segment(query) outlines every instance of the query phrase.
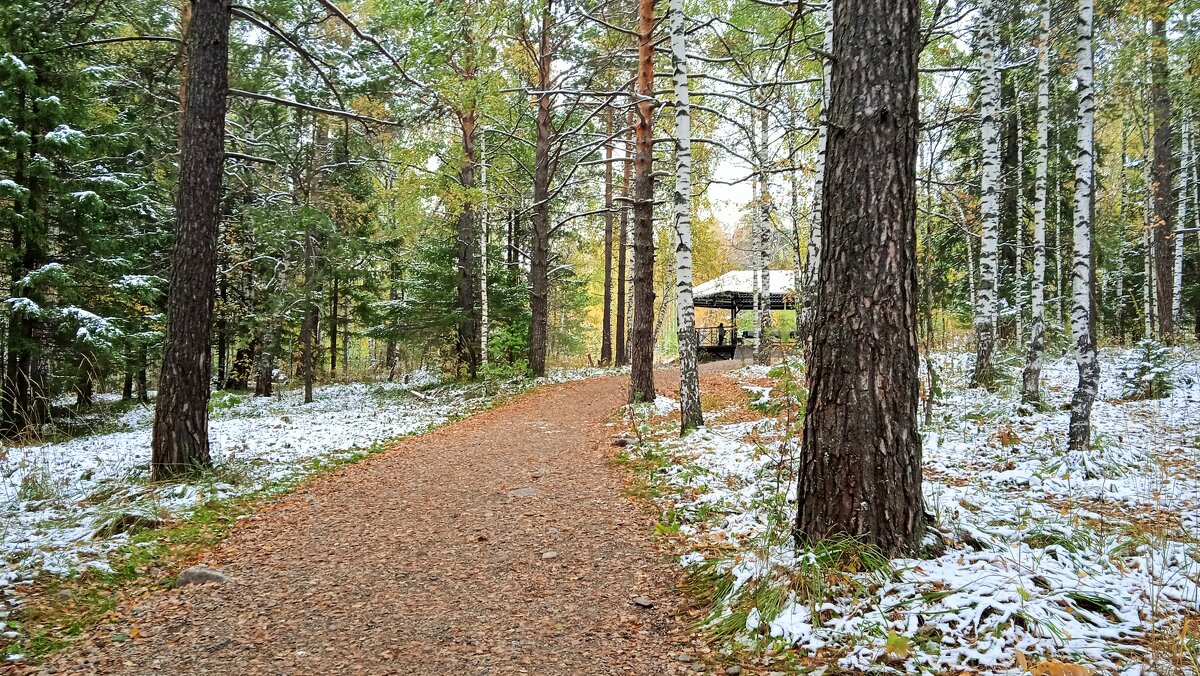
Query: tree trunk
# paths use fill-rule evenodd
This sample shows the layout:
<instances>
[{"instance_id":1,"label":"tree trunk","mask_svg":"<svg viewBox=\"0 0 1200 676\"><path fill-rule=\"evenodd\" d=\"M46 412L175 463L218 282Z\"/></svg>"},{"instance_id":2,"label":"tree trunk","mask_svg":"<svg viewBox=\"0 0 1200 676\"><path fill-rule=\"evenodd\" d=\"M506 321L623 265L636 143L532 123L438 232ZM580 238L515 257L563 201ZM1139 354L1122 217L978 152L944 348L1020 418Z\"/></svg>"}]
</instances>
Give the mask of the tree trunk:
<instances>
[{"instance_id":1,"label":"tree trunk","mask_svg":"<svg viewBox=\"0 0 1200 676\"><path fill-rule=\"evenodd\" d=\"M176 205L177 223L173 244L171 277L168 296L166 338L153 428L151 470L153 480L167 479L195 468L211 465L208 437L208 407L211 373L211 335L224 152L224 124L226 105L230 6L227 0L193 0L188 36L189 66L181 148L179 191Z\"/></svg>"},{"instance_id":2,"label":"tree trunk","mask_svg":"<svg viewBox=\"0 0 1200 676\"><path fill-rule=\"evenodd\" d=\"M631 374L630 402L646 402L655 400L654 375L654 343L653 332L654 310L654 237L653 214L654 186L653 164L654 58L653 32L655 11L654 0L638 0L638 61L635 135L636 139L633 220L634 271L633 288L634 317L630 340Z\"/></svg>"},{"instance_id":3,"label":"tree trunk","mask_svg":"<svg viewBox=\"0 0 1200 676\"><path fill-rule=\"evenodd\" d=\"M833 21L832 0L828 0L824 18L824 36L822 48L826 56L822 56L822 93L818 135L818 143L810 222L810 232L807 256L807 276L804 282L805 288L805 309L806 341L811 339L812 307L816 300L817 282L822 246L822 233L821 229L823 189L825 173L828 129L828 98L831 84L830 79L832 61L828 56L833 51Z\"/></svg>"},{"instance_id":4,"label":"tree trunk","mask_svg":"<svg viewBox=\"0 0 1200 676\"><path fill-rule=\"evenodd\" d=\"M549 284L550 230L551 132L551 115L552 99L548 91L551 85L552 56L550 43L551 1L546 0L542 13L537 66L538 88L541 92L537 99L534 182L533 187L532 233L530 274L531 278L529 345L529 369L535 377L545 376L548 345L549 321Z\"/></svg>"},{"instance_id":5,"label":"tree trunk","mask_svg":"<svg viewBox=\"0 0 1200 676\"><path fill-rule=\"evenodd\" d=\"M600 365L605 366L611 364L613 356L612 333L612 314L613 268L612 264L613 244L613 142L609 140L604 143L605 162L604 173L604 232L603 267L604 271L600 360ZM613 112L612 108L605 108L605 135L611 138L613 126L612 118Z\"/></svg>"},{"instance_id":6,"label":"tree trunk","mask_svg":"<svg viewBox=\"0 0 1200 676\"><path fill-rule=\"evenodd\" d=\"M1151 180L1153 188L1153 209L1152 238L1155 307L1160 337L1166 340L1172 340L1174 330L1172 308L1173 259L1171 250L1172 236L1172 189L1171 98L1169 87L1168 53L1165 18L1160 16L1152 20L1151 53L1150 57L1151 77L1150 95L1153 118L1153 152L1151 170Z\"/></svg>"},{"instance_id":7,"label":"tree trunk","mask_svg":"<svg viewBox=\"0 0 1200 676\"><path fill-rule=\"evenodd\" d=\"M1172 298L1172 325L1177 326L1181 324L1185 243L1185 233L1181 231L1188 226L1188 181L1190 177L1192 158L1192 142L1190 120L1190 105L1185 107L1182 123L1181 146L1182 157L1180 186L1178 204L1178 217L1176 227L1179 231L1175 236L1175 241Z\"/></svg>"},{"instance_id":8,"label":"tree trunk","mask_svg":"<svg viewBox=\"0 0 1200 676\"><path fill-rule=\"evenodd\" d=\"M1027 358L1022 379L1022 402L1031 410L1036 410L1040 404L1040 376L1044 354L1044 289L1046 262L1046 206L1048 186L1050 48L1049 44L1051 11L1049 0L1042 0L1038 55L1037 135L1034 208L1033 275L1031 286L1031 302L1030 335Z\"/></svg>"},{"instance_id":9,"label":"tree trunk","mask_svg":"<svg viewBox=\"0 0 1200 676\"><path fill-rule=\"evenodd\" d=\"M1079 102L1074 211L1074 263L1072 293L1073 300L1071 329L1079 375L1078 387L1072 399L1068 441L1068 448L1073 451L1084 451L1090 446L1090 414L1098 389L1100 369L1097 359L1092 314L1092 222L1094 167L1094 109L1092 40L1093 20L1093 0L1080 0L1076 64Z\"/></svg>"},{"instance_id":10,"label":"tree trunk","mask_svg":"<svg viewBox=\"0 0 1200 676\"><path fill-rule=\"evenodd\" d=\"M479 306L480 310L479 334L480 338L480 352L479 357L480 367L486 375L488 367L489 354L489 337L490 327L488 287L488 247L489 243L487 185L487 173L488 165L486 147L486 129L480 139L480 187L483 194L480 215L479 242L480 252L479 260L480 280L479 288L480 294Z\"/></svg>"},{"instance_id":11,"label":"tree trunk","mask_svg":"<svg viewBox=\"0 0 1200 676\"><path fill-rule=\"evenodd\" d=\"M304 312L300 334L302 367L304 379L304 403L311 403L313 399L313 391L315 364L313 356L313 338L317 321L317 306L316 301L313 297L313 286L315 274L315 259L314 234L306 230L305 235L304 258L304 291L305 295Z\"/></svg>"},{"instance_id":12,"label":"tree trunk","mask_svg":"<svg viewBox=\"0 0 1200 676\"><path fill-rule=\"evenodd\" d=\"M976 344L976 360L971 382L973 386L991 387L994 383L994 353L996 333L997 278L999 226L1000 150L998 129L999 79L996 51L995 0L985 0L980 16L979 34L980 49L983 58L981 91L982 135L983 153L981 183L981 214L983 229L981 244L974 325Z\"/></svg>"},{"instance_id":13,"label":"tree trunk","mask_svg":"<svg viewBox=\"0 0 1200 676\"><path fill-rule=\"evenodd\" d=\"M767 167L769 155L768 141L768 113L764 110L761 115L761 139L758 145L759 153L757 159L760 176L759 181L760 191L758 205L759 240L756 245L761 277L759 288L759 305L761 332L755 355L756 363L765 364L770 362L772 315L770 284L771 242L772 229L770 221L771 205Z\"/></svg>"},{"instance_id":14,"label":"tree trunk","mask_svg":"<svg viewBox=\"0 0 1200 676\"><path fill-rule=\"evenodd\" d=\"M330 332L329 336L330 340L330 378L336 377L338 348L339 292L339 279L335 276L332 280L332 284L330 298L330 311L329 320Z\"/></svg>"},{"instance_id":15,"label":"tree trunk","mask_svg":"<svg viewBox=\"0 0 1200 676\"><path fill-rule=\"evenodd\" d=\"M922 538L924 522L920 439L917 432L918 374L916 258L916 161L919 121L917 104L920 3L916 0L839 0L833 5L835 35L829 111L829 131L822 220L824 248L821 258L798 485L796 535L800 545L846 535L878 547L891 556L913 550Z\"/></svg>"},{"instance_id":16,"label":"tree trunk","mask_svg":"<svg viewBox=\"0 0 1200 676\"><path fill-rule=\"evenodd\" d=\"M678 315L678 343L680 370L680 386L681 432L684 434L703 425L698 368L698 336L696 331L693 289L691 208L692 198L691 169L692 165L690 103L683 0L669 0L670 40L673 70L676 143L676 170L674 196L674 213L677 311Z\"/></svg>"},{"instance_id":17,"label":"tree trunk","mask_svg":"<svg viewBox=\"0 0 1200 676\"><path fill-rule=\"evenodd\" d=\"M473 379L478 375L479 360L478 349L478 329L476 291L478 282L476 278L476 210L474 204L468 201L463 204L458 220L457 247L457 308L459 316L456 338L457 365L459 369L466 368L468 376ZM476 111L472 109L462 112L459 120L462 134L463 155L459 173L459 182L464 191L475 188L475 154Z\"/></svg>"},{"instance_id":18,"label":"tree trunk","mask_svg":"<svg viewBox=\"0 0 1200 676\"><path fill-rule=\"evenodd\" d=\"M622 194L625 199L619 212L619 232L617 250L616 298L615 355L615 362L618 367L628 365L627 308L626 295L628 274L627 267L629 224L629 206L632 164L632 146L627 133L623 151L624 158L623 167Z\"/></svg>"}]
</instances>

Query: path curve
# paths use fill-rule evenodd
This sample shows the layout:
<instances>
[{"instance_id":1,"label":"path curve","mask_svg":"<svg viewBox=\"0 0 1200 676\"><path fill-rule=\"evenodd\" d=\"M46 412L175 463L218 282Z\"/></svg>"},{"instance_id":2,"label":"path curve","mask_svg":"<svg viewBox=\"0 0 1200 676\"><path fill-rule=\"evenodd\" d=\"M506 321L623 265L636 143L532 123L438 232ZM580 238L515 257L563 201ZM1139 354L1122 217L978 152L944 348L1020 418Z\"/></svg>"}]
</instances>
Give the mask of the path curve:
<instances>
[{"instance_id":1,"label":"path curve","mask_svg":"<svg viewBox=\"0 0 1200 676\"><path fill-rule=\"evenodd\" d=\"M657 674L683 672L690 667L673 656L688 648L688 631L676 615L683 602L675 590L671 564L649 541L651 516L624 498L622 471L608 462L613 450L603 421L622 405L628 379L610 377L542 388L498 408L402 442L389 451L326 476L238 524L232 535L202 561L224 569L236 582L159 592L46 665L42 673L169 674ZM137 628L137 639L115 643L111 637ZM641 596L654 602L647 610L630 601Z\"/></svg>"}]
</instances>

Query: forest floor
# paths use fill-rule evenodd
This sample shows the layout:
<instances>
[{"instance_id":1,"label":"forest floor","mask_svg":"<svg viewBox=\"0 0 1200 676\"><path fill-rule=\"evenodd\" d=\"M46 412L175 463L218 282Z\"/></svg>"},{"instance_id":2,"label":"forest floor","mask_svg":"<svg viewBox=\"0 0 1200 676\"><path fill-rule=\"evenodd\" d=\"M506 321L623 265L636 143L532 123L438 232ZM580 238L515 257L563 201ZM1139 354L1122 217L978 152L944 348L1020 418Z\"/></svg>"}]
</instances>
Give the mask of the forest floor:
<instances>
[{"instance_id":1,"label":"forest floor","mask_svg":"<svg viewBox=\"0 0 1200 676\"><path fill-rule=\"evenodd\" d=\"M921 424L926 512L930 518L922 550L913 558L891 559L853 539L829 539L811 550L797 550L792 539L799 429L804 404L803 365L743 368L710 378L703 387L707 428L680 440L674 402L662 398L638 420L638 438L623 455L641 481L640 492L660 509L659 527L688 575L684 586L709 612L699 620L721 653L738 657L746 670L783 673L978 674L1077 676L1098 673L1128 676L1200 674L1200 354L1195 347L1144 346L1101 350L1101 389L1092 414L1094 447L1080 454L1063 449L1077 371L1071 355L1049 359L1043 370L1044 407L1037 411L1022 411L1014 379L1020 368L1019 356L1002 355L1002 371L1010 378L990 392L968 386L973 356L961 353L933 354L931 361L937 374L932 408ZM923 394L930 391L922 362Z\"/></svg>"},{"instance_id":2,"label":"forest floor","mask_svg":"<svg viewBox=\"0 0 1200 676\"><path fill-rule=\"evenodd\" d=\"M701 672L707 650L688 631L686 601L676 589L678 571L647 536L654 516L625 497L628 475L611 462L615 451L605 425L626 397L627 378L607 377L538 389L499 407L400 442L385 452L337 470L239 520L226 540L199 555L197 561L219 568L233 580L221 585L194 585L136 596L121 604L98 625L36 670L40 673L215 673L589 674Z\"/></svg>"}]
</instances>

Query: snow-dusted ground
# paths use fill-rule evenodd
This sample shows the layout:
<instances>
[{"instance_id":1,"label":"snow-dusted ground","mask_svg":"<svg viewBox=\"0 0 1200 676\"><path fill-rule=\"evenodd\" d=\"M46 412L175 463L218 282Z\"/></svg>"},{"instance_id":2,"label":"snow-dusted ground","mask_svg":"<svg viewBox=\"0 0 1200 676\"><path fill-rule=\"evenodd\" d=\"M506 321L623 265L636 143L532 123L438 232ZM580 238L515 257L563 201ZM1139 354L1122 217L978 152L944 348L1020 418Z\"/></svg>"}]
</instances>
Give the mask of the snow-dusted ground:
<instances>
[{"instance_id":1,"label":"snow-dusted ground","mask_svg":"<svg viewBox=\"0 0 1200 676\"><path fill-rule=\"evenodd\" d=\"M1071 357L1050 361L1042 376L1048 412L1021 416L1014 391L993 394L966 388L971 360L967 355L938 355L933 359L945 384L930 425L923 428L926 508L935 518L930 540L944 544L944 551L931 558L868 562L860 552L852 572L830 562L831 552L795 552L788 532L794 513L794 443L784 442L775 419L713 425L684 440L673 439L666 424L658 440L629 452L657 459L651 480L667 490L666 503L687 545L680 564L727 585L711 621L748 639L797 648L799 654L855 671L903 673L1079 673L1055 663L1080 664L1107 674L1190 673L1178 657L1196 653L1194 620L1184 625L1185 616L1200 611L1200 475L1196 472L1200 432L1200 365L1195 352L1176 348L1170 358L1174 392L1166 399L1122 402L1123 372L1139 358L1133 350L1101 352L1103 381L1093 416L1095 450L1078 457L1064 453L1069 401L1077 376ZM770 395L744 381L763 379L767 371L759 367L732 372L757 404Z\"/></svg>"},{"instance_id":2,"label":"snow-dusted ground","mask_svg":"<svg viewBox=\"0 0 1200 676\"><path fill-rule=\"evenodd\" d=\"M33 578L40 572L63 574L88 566L107 568L107 554L128 540L128 535L98 536L97 531L124 514L164 520L180 517L210 500L252 493L312 471L318 461L342 458L379 443L425 430L484 407L493 400L478 386L435 386L432 378L419 373L407 383L332 384L315 388L313 404L304 404L302 390L291 388L270 399L225 392L214 393L209 431L216 470L195 483L155 486L147 483L153 406L137 406L120 417L118 431L49 444L0 448L0 554L8 564L0 569L0 590ZM514 380L498 386L499 394L509 394L535 384L578 380L614 372L600 369L564 369L537 381ZM415 396L408 388L419 386L427 388ZM112 404L112 397L97 396L98 401Z\"/></svg>"}]
</instances>

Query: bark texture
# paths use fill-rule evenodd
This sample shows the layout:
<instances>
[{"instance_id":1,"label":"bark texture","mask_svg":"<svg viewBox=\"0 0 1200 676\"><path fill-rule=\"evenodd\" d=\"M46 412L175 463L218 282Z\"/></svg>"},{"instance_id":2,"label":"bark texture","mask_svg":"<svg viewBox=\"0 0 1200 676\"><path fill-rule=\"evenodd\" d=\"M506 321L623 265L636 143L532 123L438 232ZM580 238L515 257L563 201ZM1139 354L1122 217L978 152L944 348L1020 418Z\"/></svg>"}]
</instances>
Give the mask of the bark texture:
<instances>
[{"instance_id":1,"label":"bark texture","mask_svg":"<svg viewBox=\"0 0 1200 676\"><path fill-rule=\"evenodd\" d=\"M1050 64L1049 45L1051 12L1049 0L1042 0L1038 53L1037 129L1036 133L1037 151L1035 178L1033 254L1033 276L1031 282L1031 295L1030 336L1026 362L1022 377L1022 402L1033 410L1040 404L1040 377L1044 353L1045 330L1044 321L1045 308L1044 291L1046 264L1046 207L1048 187L1049 121L1049 94Z\"/></svg>"},{"instance_id":2,"label":"bark texture","mask_svg":"<svg viewBox=\"0 0 1200 676\"><path fill-rule=\"evenodd\" d=\"M1092 311L1093 272L1091 255L1094 172L1094 105L1092 40L1093 32L1093 0L1080 0L1076 60L1079 99L1073 233L1074 251L1073 261L1071 331L1079 375L1078 385L1072 400L1067 448L1072 451L1086 451L1090 444L1090 414L1097 393L1100 370L1097 359Z\"/></svg>"},{"instance_id":3,"label":"bark texture","mask_svg":"<svg viewBox=\"0 0 1200 676\"><path fill-rule=\"evenodd\" d=\"M1151 83L1150 94L1153 119L1153 146L1151 170L1152 198L1152 238L1155 310L1160 337L1170 340L1174 332L1172 305L1173 259L1171 248L1173 239L1172 138L1170 79L1165 18L1159 17L1152 20L1151 49Z\"/></svg>"},{"instance_id":4,"label":"bark texture","mask_svg":"<svg viewBox=\"0 0 1200 676\"><path fill-rule=\"evenodd\" d=\"M633 319L630 340L631 376L630 402L653 401L655 397L653 370L654 352L654 290L653 286L654 266L654 239L653 216L654 178L653 174L654 56L653 33L655 9L653 0L638 0L638 51L637 92L635 112L635 137L633 222L634 271L633 284Z\"/></svg>"},{"instance_id":5,"label":"bark texture","mask_svg":"<svg viewBox=\"0 0 1200 676\"><path fill-rule=\"evenodd\" d=\"M994 383L994 352L996 336L996 321L998 266L998 243L1000 223L999 203L1000 177L999 103L1000 93L996 49L995 0L985 0L980 16L979 37L982 58L981 99L982 131L981 208L982 232L974 323L976 346L976 359L971 385L989 387Z\"/></svg>"},{"instance_id":6,"label":"bark texture","mask_svg":"<svg viewBox=\"0 0 1200 676\"><path fill-rule=\"evenodd\" d=\"M918 384L915 173L919 126L917 100L920 4L915 0L839 0L834 6L834 44L822 226L825 246L821 257L798 492L797 538L802 544L840 535L859 538L893 555L910 549L919 541L924 525L920 442L916 427Z\"/></svg>"},{"instance_id":7,"label":"bark texture","mask_svg":"<svg viewBox=\"0 0 1200 676\"><path fill-rule=\"evenodd\" d=\"M193 0L188 35L188 60L187 95L182 128L179 189L176 207L177 223L173 244L171 276L168 297L166 338L153 427L151 469L154 480L170 478L195 467L211 465L208 435L208 407L211 373L211 336L223 165L230 13L229 0Z\"/></svg>"},{"instance_id":8,"label":"bark texture","mask_svg":"<svg viewBox=\"0 0 1200 676\"><path fill-rule=\"evenodd\" d=\"M695 311L693 299L692 238L691 219L691 128L688 71L683 0L670 0L669 9L671 54L673 67L676 145L676 169L674 199L674 222L676 253L676 288L678 319L678 345L680 365L680 388L681 432L685 434L703 424L700 394L697 348L698 338L695 326Z\"/></svg>"}]
</instances>

